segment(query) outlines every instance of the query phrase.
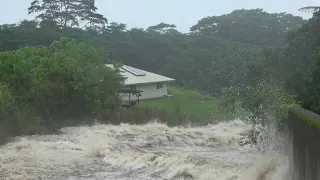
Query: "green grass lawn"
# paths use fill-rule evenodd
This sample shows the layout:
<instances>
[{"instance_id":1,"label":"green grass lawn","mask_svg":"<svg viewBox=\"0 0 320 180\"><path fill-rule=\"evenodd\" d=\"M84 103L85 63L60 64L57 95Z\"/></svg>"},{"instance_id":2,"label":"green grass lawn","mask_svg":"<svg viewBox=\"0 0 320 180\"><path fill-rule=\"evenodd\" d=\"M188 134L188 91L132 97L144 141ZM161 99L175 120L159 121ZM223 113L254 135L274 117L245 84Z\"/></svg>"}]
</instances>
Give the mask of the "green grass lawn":
<instances>
[{"instance_id":1,"label":"green grass lawn","mask_svg":"<svg viewBox=\"0 0 320 180\"><path fill-rule=\"evenodd\" d=\"M184 113L189 115L204 116L208 116L211 112L215 112L216 108L216 104L213 98L207 96L198 91L186 89L178 87L170 87L168 90L168 94L174 96L159 99L145 100L144 100L140 102L140 106L143 107L161 108L171 112L175 111L175 109L180 108Z\"/></svg>"}]
</instances>

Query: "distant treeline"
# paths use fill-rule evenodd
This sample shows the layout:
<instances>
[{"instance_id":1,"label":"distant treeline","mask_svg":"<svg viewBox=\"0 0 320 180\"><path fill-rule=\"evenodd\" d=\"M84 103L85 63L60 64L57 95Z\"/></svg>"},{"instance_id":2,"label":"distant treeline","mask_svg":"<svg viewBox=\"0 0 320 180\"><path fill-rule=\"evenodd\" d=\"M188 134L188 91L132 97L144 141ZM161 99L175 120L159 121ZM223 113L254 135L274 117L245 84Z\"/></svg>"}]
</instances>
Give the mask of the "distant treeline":
<instances>
[{"instance_id":1,"label":"distant treeline","mask_svg":"<svg viewBox=\"0 0 320 180\"><path fill-rule=\"evenodd\" d=\"M286 84L286 89L297 95L297 99L302 102L303 106L313 111L319 112L319 97L317 89L316 76L318 69L316 65L317 57L317 48L319 44L319 21L317 13L307 22L301 18L290 14L280 13L272 14L265 12L261 9L243 10L234 10L232 13L220 16L214 16L203 18L195 25L190 28L191 33L187 34L181 33L175 30L175 25L162 23L145 29L134 28L126 30L126 25L113 22L102 26L98 23L82 28L82 29L70 22L65 23L41 18L36 21L23 21L18 24L7 24L0 26L0 51L9 51L28 46L48 45L62 37L67 37L76 41L89 43L96 47L108 50L104 61L116 60L132 66L169 76L177 79L180 85L200 89L210 94L219 95L224 87L254 86L261 81L278 81Z\"/></svg>"},{"instance_id":2,"label":"distant treeline","mask_svg":"<svg viewBox=\"0 0 320 180\"><path fill-rule=\"evenodd\" d=\"M242 106L252 111L260 111L254 108L268 104L268 89L279 93L272 98L288 103L293 101L290 95L294 95L303 107L320 114L320 52L318 48L320 44L320 14L316 12L310 20L306 21L299 17L284 13L269 14L261 9L243 10L236 10L229 14L203 18L190 28L191 33L185 34L175 30L175 25L163 23L145 29L137 28L127 29L125 24L117 23L107 23L107 19L95 12L94 0L82 5L79 1L70 1L68 5L58 1L34 1L29 8L29 13L38 13L37 19L33 21L25 21L15 24L5 24L0 26L0 57L1 101L7 101L7 105L1 107L1 114L12 117L14 113L8 113L25 106L28 111L47 118L53 115L63 115L67 109L69 114L75 112L89 113L93 111L100 114L105 111L111 111L116 104L116 91L121 85L121 79L117 73L103 66L103 62L119 61L132 66L175 78L178 84L185 87L199 89L211 95L235 98L226 100L222 103L231 103L241 101ZM80 27L80 21L87 21L86 26ZM50 7L50 11L45 10Z\"/></svg>"}]
</instances>

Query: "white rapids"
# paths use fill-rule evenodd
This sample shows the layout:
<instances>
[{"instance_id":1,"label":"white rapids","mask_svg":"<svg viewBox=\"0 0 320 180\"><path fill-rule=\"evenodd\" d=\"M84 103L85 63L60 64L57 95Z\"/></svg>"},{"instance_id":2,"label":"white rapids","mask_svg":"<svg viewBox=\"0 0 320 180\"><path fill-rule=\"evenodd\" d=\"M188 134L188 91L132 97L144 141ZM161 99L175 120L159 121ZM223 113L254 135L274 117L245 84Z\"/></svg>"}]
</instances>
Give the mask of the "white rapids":
<instances>
[{"instance_id":1,"label":"white rapids","mask_svg":"<svg viewBox=\"0 0 320 180\"><path fill-rule=\"evenodd\" d=\"M263 153L249 147L239 147L238 142L240 138L238 133L251 127L240 120L195 128L170 128L164 124L154 123L143 125L134 125L122 124L118 126L112 125L100 125L62 128L61 134L53 135L40 135L20 137L13 142L0 147L0 180L6 180L121 180L132 180L136 179L143 180L169 180L188 179L211 180L286 180L287 169L286 158L276 152Z\"/></svg>"}]
</instances>

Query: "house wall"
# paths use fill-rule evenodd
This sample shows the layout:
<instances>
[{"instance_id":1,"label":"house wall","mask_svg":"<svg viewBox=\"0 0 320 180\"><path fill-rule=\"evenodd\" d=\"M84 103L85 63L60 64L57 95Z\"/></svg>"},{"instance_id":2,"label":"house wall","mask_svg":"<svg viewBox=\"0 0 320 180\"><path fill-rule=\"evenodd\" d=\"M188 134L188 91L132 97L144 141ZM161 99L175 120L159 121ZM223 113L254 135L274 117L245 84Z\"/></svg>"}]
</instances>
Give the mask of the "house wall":
<instances>
[{"instance_id":1,"label":"house wall","mask_svg":"<svg viewBox=\"0 0 320 180\"><path fill-rule=\"evenodd\" d=\"M167 95L167 88L168 86L166 82L162 83L162 88L157 89L157 83L144 84L140 84L136 85L136 89L138 90L142 90L141 95L139 98L141 100L145 99L149 99L163 97ZM120 94L121 98L125 101L128 101L129 99L130 98L126 95L128 94ZM130 96L131 101L137 100L137 98L136 96L131 94L131 98ZM130 88L130 86L125 87L128 88Z\"/></svg>"}]
</instances>

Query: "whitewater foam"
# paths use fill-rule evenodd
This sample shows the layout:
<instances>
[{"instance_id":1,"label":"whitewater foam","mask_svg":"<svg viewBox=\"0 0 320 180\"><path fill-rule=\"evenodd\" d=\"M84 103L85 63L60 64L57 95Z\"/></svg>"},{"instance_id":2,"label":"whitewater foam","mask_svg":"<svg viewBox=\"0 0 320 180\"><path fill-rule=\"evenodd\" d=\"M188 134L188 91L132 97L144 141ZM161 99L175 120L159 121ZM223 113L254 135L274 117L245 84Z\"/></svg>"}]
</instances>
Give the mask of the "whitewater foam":
<instances>
[{"instance_id":1,"label":"whitewater foam","mask_svg":"<svg viewBox=\"0 0 320 180\"><path fill-rule=\"evenodd\" d=\"M163 124L151 123L144 125L136 125L122 124L118 126L97 124L93 126L70 127L61 129L62 134L45 136L41 135L21 137L12 142L0 147L0 179L9 180L64 179L152 179L185 179L240 180L286 180L287 167L283 156L276 152L269 152L265 154L247 146L242 147L238 146L239 133L251 127L241 120L230 121L204 127L190 128L175 127L171 128Z\"/></svg>"}]
</instances>

